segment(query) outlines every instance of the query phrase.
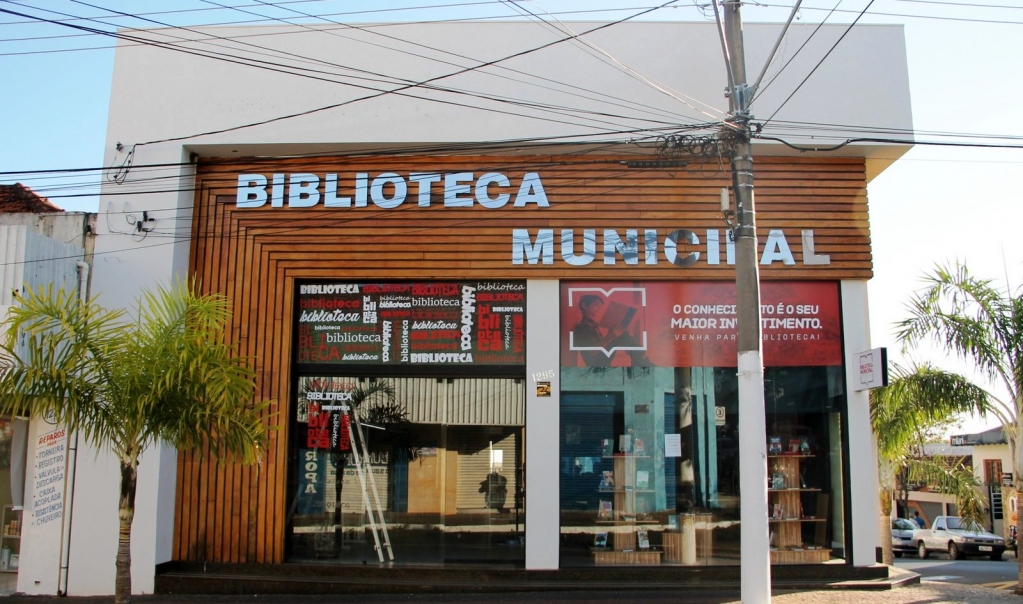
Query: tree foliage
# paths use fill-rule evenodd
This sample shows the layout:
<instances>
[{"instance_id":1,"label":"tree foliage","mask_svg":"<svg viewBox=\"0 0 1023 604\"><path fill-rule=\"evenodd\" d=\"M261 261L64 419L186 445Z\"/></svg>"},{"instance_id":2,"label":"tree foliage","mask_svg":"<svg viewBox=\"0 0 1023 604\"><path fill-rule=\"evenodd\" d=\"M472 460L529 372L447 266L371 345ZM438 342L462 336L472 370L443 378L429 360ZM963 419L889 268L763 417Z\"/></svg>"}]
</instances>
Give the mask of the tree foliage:
<instances>
[{"instance_id":1,"label":"tree foliage","mask_svg":"<svg viewBox=\"0 0 1023 604\"><path fill-rule=\"evenodd\" d=\"M103 309L94 299L83 303L75 296L53 288L30 290L20 297L3 324L3 363L0 367L0 413L50 416L97 449L110 449L121 465L120 533L117 563L116 602L127 602L130 597L130 528L133 517L137 469L142 453L160 439L182 450L196 450L246 463L257 462L268 438L262 415L270 403L255 401L254 373L246 359L236 356L225 337L231 314L226 299L217 295L199 296L184 282L171 287L141 293L133 319L123 311Z\"/></svg>"},{"instance_id":2,"label":"tree foliage","mask_svg":"<svg viewBox=\"0 0 1023 604\"><path fill-rule=\"evenodd\" d=\"M953 266L938 266L925 277L925 287L915 294L908 304L909 317L898 324L898 337L908 348L929 340L971 364L980 372L1004 388L1009 396L1000 398L989 391L987 411L999 419L1009 445L1013 461L1013 471L1018 503L1023 505L1023 452L1020 445L1023 440L1023 312L1023 290L998 289L991 281L972 276L965 265L957 264ZM1022 558L1016 592L1023 595L1023 560ZM1017 517L1018 528L1023 528L1023 513Z\"/></svg>"},{"instance_id":3,"label":"tree foliage","mask_svg":"<svg viewBox=\"0 0 1023 604\"><path fill-rule=\"evenodd\" d=\"M973 412L985 413L988 407L987 395L984 391L958 375L926 365L905 368L893 363L890 384L870 392L872 427L877 438L880 488L883 559L890 564L892 559L889 519L897 481L901 483L901 491L908 490L908 482L923 482L955 496L960 515L980 521L985 508L972 469L964 467L960 461L926 457L922 448L936 427L951 421L959 414Z\"/></svg>"}]
</instances>

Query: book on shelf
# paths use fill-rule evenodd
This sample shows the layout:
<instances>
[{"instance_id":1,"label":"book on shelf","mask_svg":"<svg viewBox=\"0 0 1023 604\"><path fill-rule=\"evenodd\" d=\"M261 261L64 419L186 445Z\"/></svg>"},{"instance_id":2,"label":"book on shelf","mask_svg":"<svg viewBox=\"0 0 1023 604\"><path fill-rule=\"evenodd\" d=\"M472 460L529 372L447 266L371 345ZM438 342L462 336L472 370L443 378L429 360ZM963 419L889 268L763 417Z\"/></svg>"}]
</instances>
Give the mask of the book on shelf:
<instances>
[{"instance_id":1,"label":"book on shelf","mask_svg":"<svg viewBox=\"0 0 1023 604\"><path fill-rule=\"evenodd\" d=\"M640 489L649 489L649 472L645 470L638 470L636 476L635 488Z\"/></svg>"},{"instance_id":2,"label":"book on shelf","mask_svg":"<svg viewBox=\"0 0 1023 604\"><path fill-rule=\"evenodd\" d=\"M799 438L790 438L789 441L788 453L793 454L800 454L800 446L801 442Z\"/></svg>"},{"instance_id":3,"label":"book on shelf","mask_svg":"<svg viewBox=\"0 0 1023 604\"><path fill-rule=\"evenodd\" d=\"M601 440L601 448L603 457L610 457L614 454L613 447L614 444L613 439L606 438Z\"/></svg>"},{"instance_id":4,"label":"book on shelf","mask_svg":"<svg viewBox=\"0 0 1023 604\"><path fill-rule=\"evenodd\" d=\"M782 448L781 437L773 436L769 438L768 445L768 454L777 455L782 453Z\"/></svg>"},{"instance_id":5,"label":"book on shelf","mask_svg":"<svg viewBox=\"0 0 1023 604\"><path fill-rule=\"evenodd\" d=\"M603 520L613 520L613 505L612 501L608 500L602 500L599 502L598 519Z\"/></svg>"},{"instance_id":6,"label":"book on shelf","mask_svg":"<svg viewBox=\"0 0 1023 604\"><path fill-rule=\"evenodd\" d=\"M620 452L625 453L630 453L632 450L632 434L623 434L619 436L619 448Z\"/></svg>"},{"instance_id":7,"label":"book on shelf","mask_svg":"<svg viewBox=\"0 0 1023 604\"><path fill-rule=\"evenodd\" d=\"M642 550L646 550L650 549L650 545L648 531L644 529L637 530L637 542L638 548Z\"/></svg>"},{"instance_id":8,"label":"book on shelf","mask_svg":"<svg viewBox=\"0 0 1023 604\"><path fill-rule=\"evenodd\" d=\"M596 533L594 540L594 548L606 548L608 540L608 533L604 532Z\"/></svg>"},{"instance_id":9,"label":"book on shelf","mask_svg":"<svg viewBox=\"0 0 1023 604\"><path fill-rule=\"evenodd\" d=\"M635 455L645 455L645 444L642 438L636 438L634 440L633 451Z\"/></svg>"},{"instance_id":10,"label":"book on shelf","mask_svg":"<svg viewBox=\"0 0 1023 604\"><path fill-rule=\"evenodd\" d=\"M613 491L615 487L614 480L614 475L612 471L606 470L602 472L601 479L599 485L599 491Z\"/></svg>"},{"instance_id":11,"label":"book on shelf","mask_svg":"<svg viewBox=\"0 0 1023 604\"><path fill-rule=\"evenodd\" d=\"M772 515L772 519L784 519L784 505L776 502L773 506Z\"/></svg>"}]
</instances>

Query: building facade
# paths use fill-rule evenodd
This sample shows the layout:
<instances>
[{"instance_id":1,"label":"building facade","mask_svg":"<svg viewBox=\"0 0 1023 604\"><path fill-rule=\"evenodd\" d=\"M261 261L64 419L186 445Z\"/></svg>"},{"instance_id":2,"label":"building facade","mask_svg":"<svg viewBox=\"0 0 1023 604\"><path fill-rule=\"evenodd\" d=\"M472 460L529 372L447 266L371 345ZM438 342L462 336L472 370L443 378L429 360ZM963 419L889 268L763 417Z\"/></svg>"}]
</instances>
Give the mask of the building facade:
<instances>
[{"instance_id":1,"label":"building facade","mask_svg":"<svg viewBox=\"0 0 1023 604\"><path fill-rule=\"evenodd\" d=\"M185 184L180 191L145 194L107 185L101 212L146 216L142 228L117 228L113 218L99 240L95 288L109 302L130 306L139 286L187 275L232 301L234 343L255 363L260 397L275 401L266 420L274 429L264 463L243 468L164 448L148 452L141 470L133 556L135 589L150 592L156 565L166 561L428 565L476 564L544 569L610 565L739 565L738 438L767 441L772 559L776 563L873 565L877 540L876 466L864 392L857 391L849 356L869 348L866 284L872 273L866 183L905 150L852 144L836 155L785 153L779 144L757 144L756 170L768 423L765 435L738 435L733 249L719 199L730 183L728 158L709 152L657 155L667 141L699 140L710 150L723 108L724 75L713 25L668 23L574 24L595 44L665 86L649 87L529 23L435 23L362 28L341 37L297 27L216 29L222 38L247 37L277 53L397 78L406 83L373 92L353 80L325 81L227 65L145 46L119 47L111 103L109 163L130 167L125 185L165 175ZM803 123L911 128L904 44L898 27L859 27L836 51L841 58L788 104L779 89L806 76L810 63L780 76L761 111ZM75 507L98 517L87 525L76 523L70 558L70 594L111 592L116 520L116 464L99 452L80 457ZM780 28L750 25L746 31L750 62L768 51ZM384 384L395 398L358 398ZM842 32L825 27L819 44L834 42ZM389 41L381 51L375 35L386 29ZM695 110L690 97L712 103ZM679 132L706 138L666 138Z\"/></svg>"},{"instance_id":2,"label":"building facade","mask_svg":"<svg viewBox=\"0 0 1023 604\"><path fill-rule=\"evenodd\" d=\"M75 454L76 442L63 428L44 418L0 417L0 593L8 594L19 591L21 569L43 566L49 568L47 590L53 594L60 583L61 557L71 530L61 509L70 496L68 460ZM88 292L96 223L96 214L67 213L22 185L0 185L0 248L3 252L0 268L0 318L6 318L10 308L18 303L17 297L27 289L53 288L84 297Z\"/></svg>"}]
</instances>

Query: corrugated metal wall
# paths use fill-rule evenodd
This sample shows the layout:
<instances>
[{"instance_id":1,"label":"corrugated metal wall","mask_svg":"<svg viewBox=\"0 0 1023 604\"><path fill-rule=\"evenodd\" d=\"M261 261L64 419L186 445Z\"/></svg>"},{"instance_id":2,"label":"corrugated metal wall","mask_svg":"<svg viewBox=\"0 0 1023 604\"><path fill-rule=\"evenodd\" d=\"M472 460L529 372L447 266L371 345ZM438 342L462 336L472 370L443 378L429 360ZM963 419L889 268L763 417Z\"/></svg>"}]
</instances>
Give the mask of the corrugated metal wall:
<instances>
[{"instance_id":1,"label":"corrugated metal wall","mask_svg":"<svg viewBox=\"0 0 1023 604\"><path fill-rule=\"evenodd\" d=\"M62 288L68 292L78 292L78 278L76 262L84 257L84 249L35 233L23 225L0 226L0 253L4 254L0 260L0 320L5 319L9 309L14 303L14 292L24 292L25 286L35 288L52 284L56 288Z\"/></svg>"},{"instance_id":2,"label":"corrugated metal wall","mask_svg":"<svg viewBox=\"0 0 1023 604\"><path fill-rule=\"evenodd\" d=\"M394 387L397 400L406 406L409 421L421 424L492 426L524 426L525 386L521 380L484 378L450 380L430 378L388 378Z\"/></svg>"}]
</instances>

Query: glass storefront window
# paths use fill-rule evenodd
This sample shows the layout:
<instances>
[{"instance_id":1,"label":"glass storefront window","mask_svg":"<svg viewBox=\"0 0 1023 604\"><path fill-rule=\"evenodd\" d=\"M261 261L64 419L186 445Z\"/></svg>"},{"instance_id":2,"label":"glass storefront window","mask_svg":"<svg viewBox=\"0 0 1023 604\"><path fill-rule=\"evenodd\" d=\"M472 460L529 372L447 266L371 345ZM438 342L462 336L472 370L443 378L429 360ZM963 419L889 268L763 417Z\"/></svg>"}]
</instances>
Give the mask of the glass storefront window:
<instances>
[{"instance_id":1,"label":"glass storefront window","mask_svg":"<svg viewBox=\"0 0 1023 604\"><path fill-rule=\"evenodd\" d=\"M562 288L561 507L562 565L740 564L738 385L735 369L734 310L730 284L666 283L565 283ZM773 308L764 329L766 360L783 366L768 367L765 376L769 490L772 563L822 562L844 557L844 504L842 470L842 416L846 404L841 364L836 283L765 286L765 304Z\"/></svg>"},{"instance_id":2,"label":"glass storefront window","mask_svg":"<svg viewBox=\"0 0 1023 604\"><path fill-rule=\"evenodd\" d=\"M309 377L299 378L299 403L291 426L299 446L295 448L288 521L289 560L358 564L384 562L419 565L478 563L515 566L524 562L523 455L524 390L521 379L464 379L396 378L372 382L389 384L396 392L394 408L385 413L378 412L389 405L383 397L371 398L357 408L330 410L316 402L369 387L370 379ZM393 422L397 412L406 421Z\"/></svg>"},{"instance_id":3,"label":"glass storefront window","mask_svg":"<svg viewBox=\"0 0 1023 604\"><path fill-rule=\"evenodd\" d=\"M20 563L23 509L22 511L24 465L27 425L27 421L2 418L0 422L0 593L12 594L16 587L16 575L7 573L17 573ZM15 436L20 432L20 438Z\"/></svg>"},{"instance_id":4,"label":"glass storefront window","mask_svg":"<svg viewBox=\"0 0 1023 604\"><path fill-rule=\"evenodd\" d=\"M525 384L524 377L525 285L517 282L430 283L320 283L299 285L297 309L296 383L289 430L290 454L286 554L288 561L348 564L442 565L446 564L523 565Z\"/></svg>"}]
</instances>

